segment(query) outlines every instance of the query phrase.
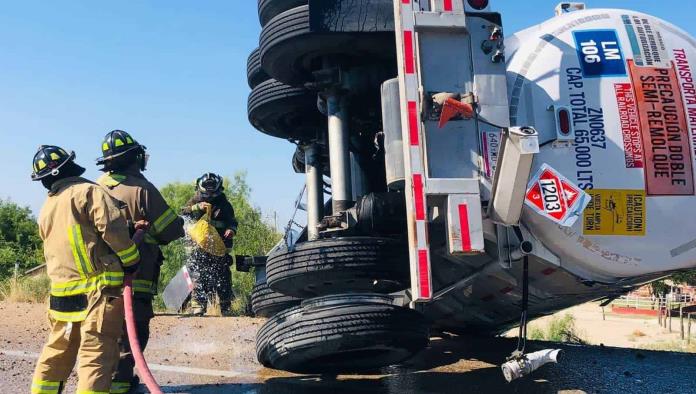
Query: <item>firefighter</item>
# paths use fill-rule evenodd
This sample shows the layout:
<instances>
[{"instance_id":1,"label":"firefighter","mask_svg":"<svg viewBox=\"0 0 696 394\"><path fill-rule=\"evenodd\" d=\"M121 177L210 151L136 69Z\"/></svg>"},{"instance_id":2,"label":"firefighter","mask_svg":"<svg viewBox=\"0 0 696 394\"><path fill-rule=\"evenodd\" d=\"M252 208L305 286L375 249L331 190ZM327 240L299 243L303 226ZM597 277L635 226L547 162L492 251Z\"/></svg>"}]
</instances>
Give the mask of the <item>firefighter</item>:
<instances>
[{"instance_id":1,"label":"firefighter","mask_svg":"<svg viewBox=\"0 0 696 394\"><path fill-rule=\"evenodd\" d=\"M77 393L108 393L111 386L111 377L116 367L119 353L118 340L122 333L124 314L122 291L124 272L131 273L137 269L140 257L137 247L131 240L127 223L118 201L114 200L102 187L81 177L85 169L75 163L75 154L56 146L40 146L33 160L32 180L41 182L49 192L38 219L39 231L42 239L47 270L50 280L49 313L50 335L37 363L31 387L31 393L51 394L61 393L76 361L78 380Z\"/></svg>"},{"instance_id":2,"label":"firefighter","mask_svg":"<svg viewBox=\"0 0 696 394\"><path fill-rule=\"evenodd\" d=\"M217 295L220 303L221 311L224 315L229 314L232 297L231 276L230 267L234 259L228 254L232 251L234 237L237 232L238 223L235 217L234 209L224 194L223 180L220 176L213 173L207 173L196 180L196 192L183 209L182 213L194 220L199 220L209 209L211 214L210 224L214 226L224 243L228 253L221 257L212 255L198 248L193 250L189 267L192 271L194 286L191 302L194 315L205 315L208 300Z\"/></svg>"},{"instance_id":3,"label":"firefighter","mask_svg":"<svg viewBox=\"0 0 696 394\"><path fill-rule=\"evenodd\" d=\"M163 259L160 247L184 236L183 221L168 205L156 187L145 178L142 173L146 168L148 156L146 152L146 147L140 144L125 131L115 130L106 134L101 146L102 156L97 159L97 164L104 173L97 182L106 188L110 195L126 204L126 219L131 223L141 223L149 225L143 243L139 248L141 257L140 268L133 278L134 313L139 342L144 352L149 339L150 321L154 316L152 301L157 292L160 269ZM121 352L117 370L114 377L111 393L126 393L138 387L139 379L133 375L134 361L125 329L120 342Z\"/></svg>"}]
</instances>

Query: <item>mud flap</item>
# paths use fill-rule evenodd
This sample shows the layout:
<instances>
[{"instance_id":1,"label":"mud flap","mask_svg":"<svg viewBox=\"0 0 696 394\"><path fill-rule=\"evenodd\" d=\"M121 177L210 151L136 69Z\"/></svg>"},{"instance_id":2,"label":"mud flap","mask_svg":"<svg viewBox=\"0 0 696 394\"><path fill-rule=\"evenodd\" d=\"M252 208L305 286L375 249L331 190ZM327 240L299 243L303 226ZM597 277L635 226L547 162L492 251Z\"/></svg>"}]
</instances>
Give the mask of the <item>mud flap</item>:
<instances>
[{"instance_id":1,"label":"mud flap","mask_svg":"<svg viewBox=\"0 0 696 394\"><path fill-rule=\"evenodd\" d=\"M175 312L179 312L193 290L194 285L192 279L186 266L184 265L169 283L164 290L163 295L163 300L168 311Z\"/></svg>"}]
</instances>

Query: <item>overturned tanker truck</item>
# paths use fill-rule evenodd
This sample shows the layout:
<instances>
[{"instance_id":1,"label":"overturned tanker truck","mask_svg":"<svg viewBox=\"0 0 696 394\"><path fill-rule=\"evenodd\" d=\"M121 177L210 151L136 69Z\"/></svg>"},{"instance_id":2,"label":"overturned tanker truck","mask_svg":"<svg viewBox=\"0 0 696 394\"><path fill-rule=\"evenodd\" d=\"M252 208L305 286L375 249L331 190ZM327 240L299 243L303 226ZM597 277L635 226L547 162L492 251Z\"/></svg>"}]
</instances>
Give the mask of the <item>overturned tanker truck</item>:
<instances>
[{"instance_id":1,"label":"overturned tanker truck","mask_svg":"<svg viewBox=\"0 0 696 394\"><path fill-rule=\"evenodd\" d=\"M304 372L376 368L400 362L428 345L430 329L497 334L530 319L590 300L609 299L676 271L696 268L696 219L694 181L696 102L692 69L696 59L696 40L674 25L643 13L616 9L586 9L582 3L561 3L547 22L505 37L501 17L486 0L258 0L262 29L259 48L248 57L249 119L254 128L273 137L286 139L298 147L291 163L295 171L305 173L307 225L296 242L286 242L271 253L264 266L257 267L257 287L253 297L257 312L269 317L256 336L258 361L269 367Z\"/></svg>"}]
</instances>

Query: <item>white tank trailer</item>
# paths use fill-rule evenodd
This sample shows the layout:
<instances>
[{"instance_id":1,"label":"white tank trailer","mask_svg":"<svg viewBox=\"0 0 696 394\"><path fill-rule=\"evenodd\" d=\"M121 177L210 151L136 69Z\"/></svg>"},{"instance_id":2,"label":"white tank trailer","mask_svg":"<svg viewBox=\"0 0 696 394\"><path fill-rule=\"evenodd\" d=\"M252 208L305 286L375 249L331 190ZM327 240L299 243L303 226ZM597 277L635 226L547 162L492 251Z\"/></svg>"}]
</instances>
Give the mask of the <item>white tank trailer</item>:
<instances>
[{"instance_id":1,"label":"white tank trailer","mask_svg":"<svg viewBox=\"0 0 696 394\"><path fill-rule=\"evenodd\" d=\"M560 267L583 279L606 283L696 267L696 212L693 208L696 136L696 93L692 71L696 56L696 41L684 31L666 21L639 12L610 9L589 9L563 13L548 21L515 34L505 40L508 63L508 86L511 124L534 126L538 132L541 148L534 160L532 174L547 164L576 185L589 200L588 205L576 211L577 219L573 225L564 226L552 220L554 204L546 201L539 209L535 200L524 209L522 223L545 248L558 257ZM576 197L565 195L566 204Z\"/></svg>"},{"instance_id":2,"label":"white tank trailer","mask_svg":"<svg viewBox=\"0 0 696 394\"><path fill-rule=\"evenodd\" d=\"M306 146L308 204L313 206L309 236L282 253L270 255L265 269L269 288L299 298L320 297L274 316L260 331L257 346L260 362L284 370L320 369L330 358L338 369L364 362L372 366L393 362L418 348L416 330L397 332L423 323L418 317L387 310L394 305L423 317L429 326L453 332L501 333L529 319L592 300L609 299L680 270L696 269L696 137L695 38L668 22L633 10L587 9L580 3L560 3L551 19L512 35L505 34L501 15L493 11L487 0L393 1L397 78L382 81L380 127L383 137L384 170L373 169L353 150L357 143L350 118L364 116L356 102L373 105L360 89L373 83L357 77L370 66L324 61L323 82L303 85L319 91L319 108L328 119L328 127ZM337 334L342 328L328 325L322 343L294 342L306 327L320 327L318 316L371 310L393 315L394 327L385 328L386 346L375 333L358 343L354 324L349 339ZM524 356L519 352L503 366L507 380L523 376L547 362L555 362L559 353L547 351ZM265 46L262 33L261 62L268 73L293 83L285 68L271 69L272 44ZM331 180L331 192L340 191L340 200L321 206L318 171ZM391 248L394 227L403 237L403 255ZM381 170L383 191L376 192L373 176ZM406 280L397 274L399 264L407 265ZM392 357L374 357L397 347ZM392 297L372 296L363 293L391 293ZM356 179L371 181L357 186Z\"/></svg>"},{"instance_id":3,"label":"white tank trailer","mask_svg":"<svg viewBox=\"0 0 696 394\"><path fill-rule=\"evenodd\" d=\"M472 178L479 178L482 209L481 232L485 250L454 253L452 247L434 238L446 235L429 233L434 302L423 302L423 312L435 318L446 317L448 324L487 327L500 332L518 318L521 287L518 262L526 254L529 260L530 315L540 315L593 299L613 296L676 271L696 268L696 212L689 207L695 202L694 177L696 162L696 93L692 71L696 56L696 40L687 33L666 21L636 11L609 9L586 9L579 3L561 3L554 18L505 38L507 104L503 112L509 113L509 121L498 116L485 99L492 80L474 77L459 93L473 92L479 107L477 148L462 161L477 163ZM430 180L437 185L436 172L449 176L442 168L449 163L456 165L461 153L445 147L439 156L426 145L441 129L423 114L421 132L425 133L424 162ZM507 168L501 146L516 127L530 127L537 131L529 154L511 155ZM395 186L414 174L403 163L405 155L393 148L394 139L387 131L387 173ZM464 281L453 288L441 287L452 282L452 262L471 266L474 277L463 275ZM449 205L433 198L427 220L431 223L447 219ZM443 69L426 69L432 62L420 56L419 83L428 85L429 74L443 73ZM511 196L498 210L495 200L504 200L500 188ZM421 54L431 39L421 33ZM522 176L525 189L510 186ZM463 129L475 120L462 120L457 127ZM389 92L395 81L384 84L382 92ZM471 228L469 242L475 243L476 229ZM472 33L473 53L479 45ZM504 89L496 89L495 95L505 95ZM521 205L521 212L515 212L515 201ZM531 156L528 170L522 163ZM390 166L402 164L398 172ZM427 96L429 88L420 88Z\"/></svg>"}]
</instances>

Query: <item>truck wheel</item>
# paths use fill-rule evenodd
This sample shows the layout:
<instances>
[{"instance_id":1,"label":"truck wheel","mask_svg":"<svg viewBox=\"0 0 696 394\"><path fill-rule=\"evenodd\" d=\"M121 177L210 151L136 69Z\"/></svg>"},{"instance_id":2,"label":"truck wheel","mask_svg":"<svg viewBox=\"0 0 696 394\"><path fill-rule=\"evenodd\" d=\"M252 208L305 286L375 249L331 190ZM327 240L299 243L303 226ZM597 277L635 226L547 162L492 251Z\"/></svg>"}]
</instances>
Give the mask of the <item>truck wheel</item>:
<instances>
[{"instance_id":1,"label":"truck wheel","mask_svg":"<svg viewBox=\"0 0 696 394\"><path fill-rule=\"evenodd\" d=\"M318 131L326 128L326 118L320 114L316 107L316 94L305 89L291 87L275 80L269 79L255 87L250 94L248 100L248 117L251 124L260 131L272 136L288 139L310 140L316 137Z\"/></svg>"},{"instance_id":2,"label":"truck wheel","mask_svg":"<svg viewBox=\"0 0 696 394\"><path fill-rule=\"evenodd\" d=\"M388 293L408 288L410 278L408 252L405 241L388 238L368 237L346 237L342 238L320 240L296 244L294 249L290 251L285 250L268 257L266 268L268 286L278 292L300 298L307 298L331 294L353 292L365 292Z\"/></svg>"},{"instance_id":3,"label":"truck wheel","mask_svg":"<svg viewBox=\"0 0 696 394\"><path fill-rule=\"evenodd\" d=\"M282 312L269 319L260 329L256 338L257 359L266 367L295 372L312 373L342 371L372 370L401 362L427 346L429 339L429 326L424 316L414 310L394 305L392 297L373 294L343 294L316 298L303 301L302 305Z\"/></svg>"},{"instance_id":4,"label":"truck wheel","mask_svg":"<svg viewBox=\"0 0 696 394\"><path fill-rule=\"evenodd\" d=\"M251 295L251 308L254 315L260 317L270 317L283 310L299 305L301 301L300 299L283 295L274 291L267 286L266 283L259 283L254 286Z\"/></svg>"},{"instance_id":5,"label":"truck wheel","mask_svg":"<svg viewBox=\"0 0 696 394\"><path fill-rule=\"evenodd\" d=\"M351 23L347 26L332 27L316 26L310 27L310 14L308 5L302 5L279 14L265 25L260 35L261 60L262 66L273 78L292 86L304 86L305 83L314 81L312 73L319 68L322 58L329 57L337 60L341 65L350 66L368 64L395 63L393 26L384 23L378 26L363 24ZM331 19L340 20L342 12L353 16L361 10L369 12L371 2L365 2L366 6L362 5L347 9L336 10Z\"/></svg>"},{"instance_id":6,"label":"truck wheel","mask_svg":"<svg viewBox=\"0 0 696 394\"><path fill-rule=\"evenodd\" d=\"M260 58L260 52L257 47L249 56L247 62L247 78L249 87L253 89L261 83L271 78L262 68Z\"/></svg>"},{"instance_id":7,"label":"truck wheel","mask_svg":"<svg viewBox=\"0 0 696 394\"><path fill-rule=\"evenodd\" d=\"M294 172L300 174L304 174L306 171L305 158L305 154L303 149L299 145L295 151L292 158L292 165Z\"/></svg>"},{"instance_id":8,"label":"truck wheel","mask_svg":"<svg viewBox=\"0 0 696 394\"><path fill-rule=\"evenodd\" d=\"M305 157L305 153L302 147L298 146L295 151L292 158L291 163L293 169L295 173L302 174L306 173ZM325 148L321 153L322 157L322 173L328 177L330 177L330 173L328 152Z\"/></svg>"},{"instance_id":9,"label":"truck wheel","mask_svg":"<svg viewBox=\"0 0 696 394\"><path fill-rule=\"evenodd\" d=\"M308 4L308 0L258 0L258 9L259 19L261 26L265 26L270 20L279 14L295 7Z\"/></svg>"}]
</instances>

